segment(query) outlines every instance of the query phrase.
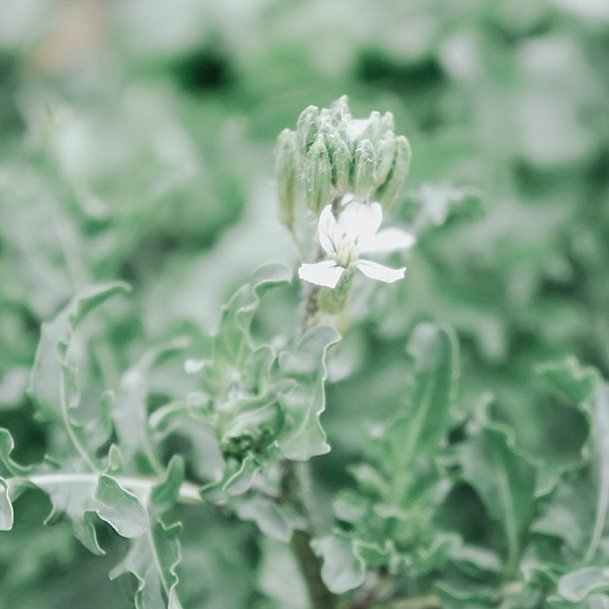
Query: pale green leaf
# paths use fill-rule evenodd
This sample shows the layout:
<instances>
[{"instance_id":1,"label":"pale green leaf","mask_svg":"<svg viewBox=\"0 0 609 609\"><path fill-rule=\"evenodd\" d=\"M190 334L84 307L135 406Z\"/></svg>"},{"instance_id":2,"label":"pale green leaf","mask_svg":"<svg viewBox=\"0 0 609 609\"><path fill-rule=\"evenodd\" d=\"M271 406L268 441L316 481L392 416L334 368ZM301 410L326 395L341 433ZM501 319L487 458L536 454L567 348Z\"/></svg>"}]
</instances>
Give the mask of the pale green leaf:
<instances>
[{"instance_id":1,"label":"pale green leaf","mask_svg":"<svg viewBox=\"0 0 609 609\"><path fill-rule=\"evenodd\" d=\"M127 572L132 573L136 578L138 583L135 598L136 609L181 609L182 606L177 596L176 587L179 580L175 570L181 559L181 554L178 539L182 527L179 523L168 526L159 521L154 523L139 537L133 542L125 559L111 571L109 578L113 579Z\"/></svg>"},{"instance_id":2,"label":"pale green leaf","mask_svg":"<svg viewBox=\"0 0 609 609\"><path fill-rule=\"evenodd\" d=\"M534 514L535 469L528 460L516 451L512 437L506 430L497 426L487 425L465 442L460 451L460 460L463 470L463 476L478 493L486 506L490 515L500 523L506 540L508 551L508 569L514 568L520 550L523 534L528 527Z\"/></svg>"},{"instance_id":3,"label":"pale green leaf","mask_svg":"<svg viewBox=\"0 0 609 609\"><path fill-rule=\"evenodd\" d=\"M365 577L365 563L356 551L351 540L338 534L333 534L324 537L312 540L311 546L316 555L322 558L323 562L321 574L324 582L330 591L336 594L342 594L363 584Z\"/></svg>"},{"instance_id":4,"label":"pale green leaf","mask_svg":"<svg viewBox=\"0 0 609 609\"><path fill-rule=\"evenodd\" d=\"M590 567L577 570L567 574L560 578L558 585L558 594L568 601L575 602L580 602L586 599L590 596L596 593L609 591L609 568L605 567Z\"/></svg>"},{"instance_id":5,"label":"pale green leaf","mask_svg":"<svg viewBox=\"0 0 609 609\"><path fill-rule=\"evenodd\" d=\"M95 498L101 505L95 510L99 518L109 523L121 536L128 538L138 537L144 533L149 525L148 516L146 511L136 496L121 487L115 479L108 475L104 474L100 476L95 494Z\"/></svg>"},{"instance_id":6,"label":"pale green leaf","mask_svg":"<svg viewBox=\"0 0 609 609\"><path fill-rule=\"evenodd\" d=\"M94 285L80 291L60 313L50 322L43 323L40 341L37 349L28 387L28 392L34 401L41 416L50 421L61 421L65 418L62 409L62 385L64 360L73 332L85 316L93 309L115 294L129 291L129 286L122 282L112 282L104 284Z\"/></svg>"},{"instance_id":7,"label":"pale green leaf","mask_svg":"<svg viewBox=\"0 0 609 609\"><path fill-rule=\"evenodd\" d=\"M9 495L9 488L4 479L0 477L0 531L7 531L12 529L14 517L13 507Z\"/></svg>"},{"instance_id":8,"label":"pale green leaf","mask_svg":"<svg viewBox=\"0 0 609 609\"><path fill-rule=\"evenodd\" d=\"M285 414L285 424L279 439L279 446L282 453L286 458L294 460L305 460L328 452L330 448L326 440L326 435L321 425L320 416L325 408L325 395L324 382L327 376L325 360L328 349L340 339L340 334L331 326L316 326L309 330L293 348L280 355L280 366L282 373L294 381L291 387L280 394L279 398Z\"/></svg>"}]
</instances>

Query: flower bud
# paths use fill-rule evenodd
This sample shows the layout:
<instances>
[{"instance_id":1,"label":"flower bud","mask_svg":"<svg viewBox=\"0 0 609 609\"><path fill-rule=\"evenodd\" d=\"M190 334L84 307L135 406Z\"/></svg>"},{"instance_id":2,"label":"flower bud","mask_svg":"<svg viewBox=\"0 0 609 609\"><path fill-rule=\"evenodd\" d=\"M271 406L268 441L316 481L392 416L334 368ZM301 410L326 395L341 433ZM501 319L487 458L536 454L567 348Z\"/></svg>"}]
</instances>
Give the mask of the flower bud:
<instances>
[{"instance_id":1,"label":"flower bud","mask_svg":"<svg viewBox=\"0 0 609 609\"><path fill-rule=\"evenodd\" d=\"M392 205L399 193L405 181L409 171L411 156L411 149L408 141L405 136L397 136L395 140L396 150L393 165L385 182L377 190L375 194L375 199L386 209Z\"/></svg>"},{"instance_id":2,"label":"flower bud","mask_svg":"<svg viewBox=\"0 0 609 609\"><path fill-rule=\"evenodd\" d=\"M361 198L366 198L375 185L376 155L374 148L370 140L365 139L360 141L356 148L354 161L355 165L353 190L356 197Z\"/></svg>"},{"instance_id":3,"label":"flower bud","mask_svg":"<svg viewBox=\"0 0 609 609\"><path fill-rule=\"evenodd\" d=\"M307 154L305 168L305 184L307 203L309 208L317 214L329 201L332 178L332 171L329 154L322 134L319 134L310 148Z\"/></svg>"},{"instance_id":4,"label":"flower bud","mask_svg":"<svg viewBox=\"0 0 609 609\"><path fill-rule=\"evenodd\" d=\"M331 116L331 124L336 127L340 127L347 121L351 119L351 116L348 104L348 96L343 95L331 104L330 108Z\"/></svg>"},{"instance_id":5,"label":"flower bud","mask_svg":"<svg viewBox=\"0 0 609 609\"><path fill-rule=\"evenodd\" d=\"M279 204L279 217L281 222L288 227L292 227L295 219L298 197L298 144L296 132L285 128L281 133L278 138L276 149L276 158L275 167L277 183Z\"/></svg>"},{"instance_id":6,"label":"flower bud","mask_svg":"<svg viewBox=\"0 0 609 609\"><path fill-rule=\"evenodd\" d=\"M300 147L302 154L306 154L315 141L318 129L318 123L319 111L317 107L310 105L300 115L297 121L297 130Z\"/></svg>"},{"instance_id":7,"label":"flower bud","mask_svg":"<svg viewBox=\"0 0 609 609\"><path fill-rule=\"evenodd\" d=\"M388 132L386 131L395 132L395 123L393 114L390 112L385 112L381 119L381 126L383 131Z\"/></svg>"},{"instance_id":8,"label":"flower bud","mask_svg":"<svg viewBox=\"0 0 609 609\"><path fill-rule=\"evenodd\" d=\"M386 132L381 138L377 150L376 185L378 187L384 184L394 163L396 152L396 138L393 132Z\"/></svg>"},{"instance_id":9,"label":"flower bud","mask_svg":"<svg viewBox=\"0 0 609 609\"><path fill-rule=\"evenodd\" d=\"M336 188L343 192L348 192L352 190L351 182L350 178L353 158L349 147L337 130L333 129L328 131L326 138L332 166L332 180Z\"/></svg>"}]
</instances>

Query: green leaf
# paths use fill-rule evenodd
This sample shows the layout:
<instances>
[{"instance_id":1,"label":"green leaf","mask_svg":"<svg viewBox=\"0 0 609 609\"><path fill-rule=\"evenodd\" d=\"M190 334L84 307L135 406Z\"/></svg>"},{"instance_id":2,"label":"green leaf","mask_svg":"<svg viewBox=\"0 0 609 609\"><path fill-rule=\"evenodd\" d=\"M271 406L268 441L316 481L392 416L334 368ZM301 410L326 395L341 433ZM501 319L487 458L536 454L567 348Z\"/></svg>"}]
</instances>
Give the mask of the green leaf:
<instances>
[{"instance_id":1,"label":"green leaf","mask_svg":"<svg viewBox=\"0 0 609 609\"><path fill-rule=\"evenodd\" d=\"M168 526L159 521L153 523L146 532L134 541L125 559L110 572L110 578L114 579L123 574L129 572L135 576L138 583L135 598L136 609L181 609L182 606L177 596L176 587L179 581L175 570L181 559L181 555L178 537L182 528L180 524L175 524Z\"/></svg>"},{"instance_id":2,"label":"green leaf","mask_svg":"<svg viewBox=\"0 0 609 609\"><path fill-rule=\"evenodd\" d=\"M160 471L162 467L156 456L149 436L148 407L147 401L149 389L149 377L154 366L160 359L186 347L186 342L182 339L177 339L164 345L147 350L135 365L128 369L122 376L117 390L114 404L111 413L122 454L127 462L131 464L136 456L143 455L155 470Z\"/></svg>"},{"instance_id":3,"label":"green leaf","mask_svg":"<svg viewBox=\"0 0 609 609\"><path fill-rule=\"evenodd\" d=\"M42 468L34 474L30 475L28 480L47 493L51 501L53 510L47 519L48 522L58 512L65 513L71 520L75 536L92 552L96 554L104 553L97 540L95 529L95 515L112 526L119 535L128 538L133 538L142 535L148 526L148 515L137 497L125 489L111 476L102 473L99 477L94 474L74 474Z\"/></svg>"},{"instance_id":4,"label":"green leaf","mask_svg":"<svg viewBox=\"0 0 609 609\"><path fill-rule=\"evenodd\" d=\"M409 405L407 413L391 423L387 431L389 457L394 473L392 500L398 503L403 501L413 481L413 462L424 454L436 454L440 444L445 438L450 424L451 406L456 389L456 381L459 373L458 364L458 346L453 332L449 329L425 323L417 326L413 332L407 347L408 354L413 357L415 363L413 373L414 382L409 398Z\"/></svg>"},{"instance_id":5,"label":"green leaf","mask_svg":"<svg viewBox=\"0 0 609 609\"><path fill-rule=\"evenodd\" d=\"M609 568L591 567L576 570L560 578L558 585L558 594L568 601L575 602L580 602L586 599L590 596L596 593L609 591Z\"/></svg>"},{"instance_id":6,"label":"green leaf","mask_svg":"<svg viewBox=\"0 0 609 609\"><path fill-rule=\"evenodd\" d=\"M575 357L568 357L563 360L548 362L537 367L538 374L543 378L554 388L576 404L580 404L590 399L599 381L599 376L597 371L590 367L583 367Z\"/></svg>"},{"instance_id":7,"label":"green leaf","mask_svg":"<svg viewBox=\"0 0 609 609\"><path fill-rule=\"evenodd\" d=\"M0 478L0 531L8 531L12 529L14 517L13 507L9 495L9 488L6 482L3 478Z\"/></svg>"},{"instance_id":8,"label":"green leaf","mask_svg":"<svg viewBox=\"0 0 609 609\"><path fill-rule=\"evenodd\" d=\"M337 533L312 540L311 546L316 555L323 559L323 564L321 574L324 582L330 591L336 594L342 594L363 584L365 577L365 563L354 547L353 541Z\"/></svg>"},{"instance_id":9,"label":"green leaf","mask_svg":"<svg viewBox=\"0 0 609 609\"><path fill-rule=\"evenodd\" d=\"M260 469L260 465L254 456L249 454L238 464L227 467L223 478L219 481L210 483L202 487L201 491L202 495L210 501L224 501L229 497L233 497L244 493L251 488L257 473Z\"/></svg>"},{"instance_id":10,"label":"green leaf","mask_svg":"<svg viewBox=\"0 0 609 609\"><path fill-rule=\"evenodd\" d=\"M326 435L321 425L320 416L325 408L325 395L324 382L327 377L325 359L329 348L340 340L340 335L332 326L315 326L309 330L292 349L280 354L279 362L282 373L295 382L278 397L285 413L285 424L279 439L279 447L284 457L294 460L304 460L329 452L330 448L326 440Z\"/></svg>"},{"instance_id":11,"label":"green leaf","mask_svg":"<svg viewBox=\"0 0 609 609\"><path fill-rule=\"evenodd\" d=\"M255 522L264 534L274 539L287 543L291 538L293 530L297 527L303 527L302 519L297 516L275 502L262 496L256 495L257 496L247 497L239 501L236 507L236 514L243 520L247 520Z\"/></svg>"},{"instance_id":12,"label":"green leaf","mask_svg":"<svg viewBox=\"0 0 609 609\"><path fill-rule=\"evenodd\" d=\"M14 440L10 432L6 429L0 427L0 462L11 476L25 476L32 468L21 466L12 459L11 454L14 449Z\"/></svg>"},{"instance_id":13,"label":"green leaf","mask_svg":"<svg viewBox=\"0 0 609 609\"><path fill-rule=\"evenodd\" d=\"M38 412L45 420L60 422L64 420L62 389L63 370L67 351L74 331L87 314L115 294L128 292L131 288L123 282L111 282L104 284L94 285L81 290L53 320L42 324L41 338L37 349L28 387L28 392L36 404Z\"/></svg>"},{"instance_id":14,"label":"green leaf","mask_svg":"<svg viewBox=\"0 0 609 609\"><path fill-rule=\"evenodd\" d=\"M287 266L279 264L267 264L255 271L250 281L239 289L222 309L221 319L215 342L214 357L216 365L227 362L240 368L253 349L250 336L250 325L258 307L259 301L268 290L276 286L288 284L291 280L292 273Z\"/></svg>"},{"instance_id":15,"label":"green leaf","mask_svg":"<svg viewBox=\"0 0 609 609\"><path fill-rule=\"evenodd\" d=\"M593 454L594 458L592 464L595 474L597 493L596 515L593 530L584 561L589 562L595 557L609 517L609 384L605 382L599 384L592 400L592 414L594 426Z\"/></svg>"},{"instance_id":16,"label":"green leaf","mask_svg":"<svg viewBox=\"0 0 609 609\"><path fill-rule=\"evenodd\" d=\"M94 498L101 504L95 511L101 519L107 522L122 536L128 538L138 537L144 533L149 525L147 512L136 496L121 487L115 479L108 475L104 474L100 476Z\"/></svg>"},{"instance_id":17,"label":"green leaf","mask_svg":"<svg viewBox=\"0 0 609 609\"><path fill-rule=\"evenodd\" d=\"M534 514L535 469L530 462L515 450L513 439L506 429L488 424L466 442L461 448L459 456L465 480L476 490L485 504L491 516L498 520L503 530L508 550L508 570L514 568L519 554L523 535L529 525Z\"/></svg>"}]
</instances>

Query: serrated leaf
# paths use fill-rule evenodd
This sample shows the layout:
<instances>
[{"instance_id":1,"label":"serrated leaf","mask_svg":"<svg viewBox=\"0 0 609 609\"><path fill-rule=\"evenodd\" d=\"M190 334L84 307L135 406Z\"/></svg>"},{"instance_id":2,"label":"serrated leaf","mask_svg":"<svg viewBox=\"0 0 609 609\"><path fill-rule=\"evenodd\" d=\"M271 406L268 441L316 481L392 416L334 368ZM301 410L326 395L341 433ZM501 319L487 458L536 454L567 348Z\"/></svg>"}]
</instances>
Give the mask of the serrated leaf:
<instances>
[{"instance_id":1,"label":"serrated leaf","mask_svg":"<svg viewBox=\"0 0 609 609\"><path fill-rule=\"evenodd\" d=\"M320 416L325 408L325 395L324 382L327 376L325 360L328 349L340 339L340 334L331 326L316 326L309 330L292 349L281 354L279 360L282 373L294 381L291 387L278 396L285 414L285 424L278 443L284 457L294 460L305 460L328 452L330 448L326 440L326 435L320 423Z\"/></svg>"},{"instance_id":2,"label":"serrated leaf","mask_svg":"<svg viewBox=\"0 0 609 609\"><path fill-rule=\"evenodd\" d=\"M42 323L41 337L37 348L28 386L28 392L36 404L38 412L45 420L54 421L62 421L64 416L62 409L62 390L61 385L63 376L64 358L73 333L77 326L89 312L115 294L128 292L131 288L123 282L112 282L104 284L92 285L80 291L58 315L50 322Z\"/></svg>"},{"instance_id":3,"label":"serrated leaf","mask_svg":"<svg viewBox=\"0 0 609 609\"><path fill-rule=\"evenodd\" d=\"M558 585L558 594L565 599L571 602L581 602L596 593L609 591L609 568L591 567L576 570L560 578Z\"/></svg>"},{"instance_id":4,"label":"serrated leaf","mask_svg":"<svg viewBox=\"0 0 609 609\"><path fill-rule=\"evenodd\" d=\"M423 454L432 454L438 452L440 444L447 434L451 415L450 409L456 388L456 382L458 375L458 351L456 339L453 332L449 329L426 323L418 325L413 332L407 347L407 352L414 358L415 364L413 372L414 382L410 396L407 414L392 422L387 431L389 458L393 468L394 479L392 491L392 499L397 502L403 501L413 480L414 470L412 465L415 458L420 459Z\"/></svg>"},{"instance_id":5,"label":"serrated leaf","mask_svg":"<svg viewBox=\"0 0 609 609\"><path fill-rule=\"evenodd\" d=\"M159 521L154 523L147 529L145 534L137 538L133 543L125 559L111 571L110 578L114 579L125 573L131 573L136 577L138 584L135 599L136 609L181 609L182 606L177 596L176 587L179 581L175 570L181 559L180 547L177 539L182 527L179 523L168 526Z\"/></svg>"},{"instance_id":6,"label":"serrated leaf","mask_svg":"<svg viewBox=\"0 0 609 609\"><path fill-rule=\"evenodd\" d=\"M465 443L461 448L459 456L463 472L463 476L478 493L486 506L490 515L499 521L503 530L508 550L508 569L514 569L519 552L523 534L529 525L534 513L535 469L528 460L515 451L512 439L508 431L497 426L487 425Z\"/></svg>"},{"instance_id":7,"label":"serrated leaf","mask_svg":"<svg viewBox=\"0 0 609 609\"><path fill-rule=\"evenodd\" d=\"M14 518L14 514L12 504L9 495L9 488L6 482L3 478L0 478L0 531L8 531L12 529Z\"/></svg>"},{"instance_id":8,"label":"serrated leaf","mask_svg":"<svg viewBox=\"0 0 609 609\"><path fill-rule=\"evenodd\" d=\"M311 546L316 555L322 558L323 562L321 574L324 582L330 591L336 594L342 594L363 584L365 577L365 563L356 551L351 540L338 534L333 534L324 537L312 540Z\"/></svg>"}]
</instances>

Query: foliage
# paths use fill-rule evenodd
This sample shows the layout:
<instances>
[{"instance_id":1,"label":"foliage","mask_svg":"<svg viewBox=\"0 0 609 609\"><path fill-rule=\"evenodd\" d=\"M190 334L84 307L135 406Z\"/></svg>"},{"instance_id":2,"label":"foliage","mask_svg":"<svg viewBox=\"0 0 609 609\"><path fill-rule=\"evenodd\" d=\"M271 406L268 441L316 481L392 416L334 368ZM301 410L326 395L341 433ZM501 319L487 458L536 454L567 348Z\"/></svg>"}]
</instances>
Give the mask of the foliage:
<instances>
[{"instance_id":1,"label":"foliage","mask_svg":"<svg viewBox=\"0 0 609 609\"><path fill-rule=\"evenodd\" d=\"M608 60L609 14L600 0L460 1L311 2L59 2L9 2L0 24L0 607L154 609L328 609L405 608L596 609L609 604L609 214L608 132L609 83L599 67ZM294 272L298 263L321 261L316 228L324 204L337 216L350 195L384 204L384 221L417 237L413 250L391 253L392 266L407 267L405 279L386 286L349 272L335 290L303 284Z\"/></svg>"}]
</instances>

